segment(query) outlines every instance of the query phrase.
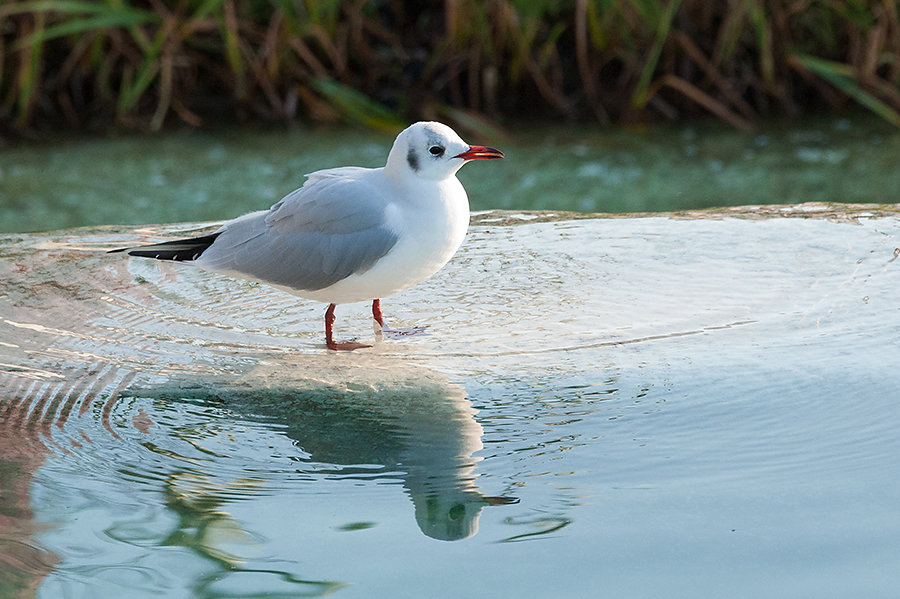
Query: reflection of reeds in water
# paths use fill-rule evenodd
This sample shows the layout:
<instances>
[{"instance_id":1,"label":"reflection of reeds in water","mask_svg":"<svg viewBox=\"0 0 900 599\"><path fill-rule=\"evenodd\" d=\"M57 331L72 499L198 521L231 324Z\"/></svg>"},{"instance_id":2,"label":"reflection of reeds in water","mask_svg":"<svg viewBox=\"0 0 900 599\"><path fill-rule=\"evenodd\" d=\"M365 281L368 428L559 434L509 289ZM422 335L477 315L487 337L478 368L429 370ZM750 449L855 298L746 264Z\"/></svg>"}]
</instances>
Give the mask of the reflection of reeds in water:
<instances>
[{"instance_id":1,"label":"reflection of reeds in water","mask_svg":"<svg viewBox=\"0 0 900 599\"><path fill-rule=\"evenodd\" d=\"M668 0L577 0L566 3L453 0L422 8L380 1L350 3L214 1L192 0L180 3L55 0L8 0L0 6L0 119L8 114L18 127L35 126L47 120L78 126L93 122L143 123L156 130L172 117L195 126L208 117L253 116L277 120L333 120L341 116L375 127L395 129L402 118L437 117L470 126L485 124L477 115L515 114L591 118L604 122L707 112L742 129L766 114L856 102L899 125L900 17L894 2L795 2Z\"/></svg>"},{"instance_id":2,"label":"reflection of reeds in water","mask_svg":"<svg viewBox=\"0 0 900 599\"><path fill-rule=\"evenodd\" d=\"M33 597L41 581L53 568L57 560L55 556L43 549L34 539L39 532L39 527L33 520L29 493L33 476L44 460L43 446L27 436L22 436L17 428L10 428L8 419L0 415L0 596L14 598Z\"/></svg>"},{"instance_id":3,"label":"reflection of reeds in water","mask_svg":"<svg viewBox=\"0 0 900 599\"><path fill-rule=\"evenodd\" d=\"M0 373L0 597L31 597L35 595L42 579L53 570L58 559L38 544L35 538L42 530L33 520L30 492L33 476L54 450L79 451L91 438L82 430L78 436L65 433L66 422L72 417L80 417L96 405L100 412L102 425L114 436L118 438L109 421L110 409L118 397L118 392L130 382L135 373L110 365L95 364L79 371L73 368L64 375L42 369L19 366Z\"/></svg>"},{"instance_id":4,"label":"reflection of reeds in water","mask_svg":"<svg viewBox=\"0 0 900 599\"><path fill-rule=\"evenodd\" d=\"M126 387L136 375L133 371L110 364L97 364L83 365L81 373L78 366L70 363L66 369L66 377L43 379L51 372L19 367L19 374L0 373L0 396L3 400L0 410L0 416L7 430L40 443L53 443L53 427L62 431L71 415L82 416L94 406L99 405L102 425L114 436L118 437L109 422L109 415L120 391Z\"/></svg>"}]
</instances>

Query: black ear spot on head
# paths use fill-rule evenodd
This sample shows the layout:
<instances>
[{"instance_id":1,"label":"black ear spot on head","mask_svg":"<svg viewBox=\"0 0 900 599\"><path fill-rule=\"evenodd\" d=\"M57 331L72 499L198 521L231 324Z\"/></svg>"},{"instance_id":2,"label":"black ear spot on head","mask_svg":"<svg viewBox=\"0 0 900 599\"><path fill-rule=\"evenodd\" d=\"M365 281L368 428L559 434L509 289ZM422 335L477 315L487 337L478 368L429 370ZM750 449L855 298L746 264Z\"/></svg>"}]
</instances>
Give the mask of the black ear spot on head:
<instances>
[{"instance_id":1,"label":"black ear spot on head","mask_svg":"<svg viewBox=\"0 0 900 599\"><path fill-rule=\"evenodd\" d=\"M417 155L411 147L407 154L407 161L410 167L414 171L419 171L419 161Z\"/></svg>"}]
</instances>

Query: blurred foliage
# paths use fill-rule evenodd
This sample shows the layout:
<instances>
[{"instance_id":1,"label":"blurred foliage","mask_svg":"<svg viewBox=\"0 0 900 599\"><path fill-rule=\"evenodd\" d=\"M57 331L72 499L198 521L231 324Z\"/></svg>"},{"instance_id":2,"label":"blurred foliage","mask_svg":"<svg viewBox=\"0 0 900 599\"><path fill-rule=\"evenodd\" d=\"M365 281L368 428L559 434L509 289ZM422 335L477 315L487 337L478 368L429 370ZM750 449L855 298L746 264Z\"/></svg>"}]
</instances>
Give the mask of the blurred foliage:
<instances>
[{"instance_id":1,"label":"blurred foliage","mask_svg":"<svg viewBox=\"0 0 900 599\"><path fill-rule=\"evenodd\" d=\"M731 0L723 3L698 0L447 0L417 4L398 0L4 0L0 5L0 131L22 132L55 128L115 125L156 129L177 120L196 126L211 120L331 121L343 118L385 130L415 118L442 118L478 124L508 116L626 123L709 113L739 128L751 128L761 117L859 104L900 126L900 3L893 0Z\"/></svg>"}]
</instances>

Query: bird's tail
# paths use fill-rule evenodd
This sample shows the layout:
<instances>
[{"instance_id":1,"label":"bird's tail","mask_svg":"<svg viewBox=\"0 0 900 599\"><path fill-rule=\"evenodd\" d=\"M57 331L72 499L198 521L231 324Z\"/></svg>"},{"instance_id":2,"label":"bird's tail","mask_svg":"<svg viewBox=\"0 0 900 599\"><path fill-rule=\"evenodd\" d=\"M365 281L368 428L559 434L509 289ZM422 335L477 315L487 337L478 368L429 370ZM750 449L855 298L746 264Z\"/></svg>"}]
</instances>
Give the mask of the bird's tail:
<instances>
[{"instance_id":1,"label":"bird's tail","mask_svg":"<svg viewBox=\"0 0 900 599\"><path fill-rule=\"evenodd\" d=\"M216 232L206 236L176 240L156 244L111 250L107 253L125 252L129 255L133 256L154 258L162 260L183 261L195 260L212 245L220 233Z\"/></svg>"}]
</instances>

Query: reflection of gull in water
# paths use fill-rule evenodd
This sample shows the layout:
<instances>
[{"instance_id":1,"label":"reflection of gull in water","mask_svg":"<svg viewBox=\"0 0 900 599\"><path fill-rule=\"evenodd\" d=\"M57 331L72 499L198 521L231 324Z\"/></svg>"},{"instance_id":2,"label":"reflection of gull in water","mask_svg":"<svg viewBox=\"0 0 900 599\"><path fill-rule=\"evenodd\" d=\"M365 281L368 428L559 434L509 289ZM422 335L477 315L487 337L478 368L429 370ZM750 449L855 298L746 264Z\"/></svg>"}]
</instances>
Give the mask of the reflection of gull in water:
<instances>
[{"instance_id":1,"label":"reflection of gull in water","mask_svg":"<svg viewBox=\"0 0 900 599\"><path fill-rule=\"evenodd\" d=\"M424 534L439 540L460 540L476 534L482 507L516 502L513 498L485 496L476 485L482 430L463 388L437 372L378 356L347 356L267 357L270 362L243 375L134 373L109 362L42 370L21 362L16 373L0 376L3 393L1 420L9 429L7 449L0 442L0 463L25 463L15 456L25 452L37 466L69 454L94 477L108 480L119 469L112 461L134 453L132 470L144 483L163 490L166 507L179 518L176 527L160 542L184 547L222 566L210 581L240 574L256 573L319 592L330 592L344 583L298 577L286 570L261 570L242 556L242 547L254 545L253 524L229 514L228 502L267 493L267 481L277 482L282 462L266 449L266 437L284 433L300 449L289 457L296 466L289 471L312 475L300 484L316 486L317 501L328 501L318 488L330 479L400 480L413 502L417 524ZM23 514L20 530L8 527L2 537L27 551L0 550L0 563L14 559L16 573L35 587L54 566L55 558L37 544L28 509L30 475L22 477L9 504ZM243 428L249 420L263 423L249 439L261 442L251 450L231 442L211 452L206 445ZM196 399L208 406L217 406L215 417L200 411L182 411ZM200 459L183 451L182 440L200 452ZM21 557L27 556L36 566L22 566ZM6 352L9 363L16 362L14 352ZM35 446L22 443L27 433ZM130 534L124 521L122 539Z\"/></svg>"},{"instance_id":2,"label":"reflection of gull in water","mask_svg":"<svg viewBox=\"0 0 900 599\"><path fill-rule=\"evenodd\" d=\"M191 438L183 412L166 413L172 404L141 402L140 398L189 398L196 391L199 397L220 399L228 420L233 412L281 425L305 453L291 457L312 473L359 471L367 479L396 480L398 471L415 507L417 521L425 534L440 539L461 539L476 533L479 514L485 505L509 503L508 499L487 497L478 491L475 452L481 449L481 429L463 389L436 372L378 355L287 356L269 351L269 336L228 335L224 346L217 345L219 337L204 337L200 328L179 319L164 301L155 312L143 309L159 301L150 285L130 286L126 304L100 290L117 288L128 274L106 266L101 257L78 254L79 273L66 277L67 286L47 283L48 272L62 277L59 265L71 263L71 247L23 252L24 273L12 273L11 261L0 261L0 315L0 375L5 392L0 405L0 418L13 414L48 451L71 452L92 463L98 477L112 471L106 456L119 455L119 444L138 442L125 450L136 456L155 444L161 446L152 479L184 469L178 441L201 444L206 440ZM205 454L195 467L215 481L232 474L238 459L226 464L221 455ZM274 472L276 458L264 454L260 470ZM214 428L224 423L207 417L201 422ZM237 376L249 364L256 366L254 371ZM235 354L220 349L238 347ZM261 355L268 365L256 365ZM199 346L186 340L203 340Z\"/></svg>"},{"instance_id":3,"label":"reflection of gull in water","mask_svg":"<svg viewBox=\"0 0 900 599\"><path fill-rule=\"evenodd\" d=\"M33 597L45 576L53 570L59 558L39 545L40 523L35 520L30 501L30 493L35 473L42 466L49 451L40 438L45 423L31 421L30 417L32 405L27 401L26 391L31 388L29 378L13 376L0 371L0 593L5 597Z\"/></svg>"},{"instance_id":4,"label":"reflection of gull in water","mask_svg":"<svg viewBox=\"0 0 900 599\"><path fill-rule=\"evenodd\" d=\"M293 364L275 363L258 367L246 375L228 379L219 377L177 381L150 389L130 390L127 395L173 398L218 398L229 411L242 413L242 417L286 426L285 432L307 455L303 460L317 465L310 471L321 475L333 472L346 476L358 471L371 481L373 464L383 466L391 479L401 470L404 485L414 504L417 523L425 534L436 539L456 540L475 535L483 506L513 503L516 499L484 496L477 488L476 452L482 449L482 430L463 388L437 372L375 357L338 364L330 356L319 359L307 356Z\"/></svg>"}]
</instances>

